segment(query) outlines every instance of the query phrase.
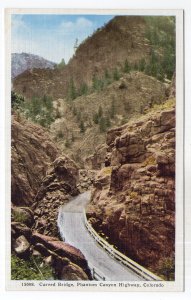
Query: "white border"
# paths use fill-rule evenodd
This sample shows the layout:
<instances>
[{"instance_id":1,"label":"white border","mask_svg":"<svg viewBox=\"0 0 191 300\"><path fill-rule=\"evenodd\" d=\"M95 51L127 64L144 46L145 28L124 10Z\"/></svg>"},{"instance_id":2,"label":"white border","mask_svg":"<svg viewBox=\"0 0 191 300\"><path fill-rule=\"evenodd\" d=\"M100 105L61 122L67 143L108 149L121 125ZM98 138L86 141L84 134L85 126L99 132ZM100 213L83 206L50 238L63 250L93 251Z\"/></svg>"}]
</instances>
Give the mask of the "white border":
<instances>
[{"instance_id":1,"label":"white border","mask_svg":"<svg viewBox=\"0 0 191 300\"><path fill-rule=\"evenodd\" d=\"M10 48L11 42L10 38L11 18L11 14L78 14L129 15L174 15L176 18L176 45L177 43L176 52L176 69L177 77L176 88L177 92L176 99L176 107L177 105L176 114L176 164L176 232L175 255L176 259L175 270L175 282L164 282L163 288L153 287L153 285L148 285L145 288L145 284L141 283L137 291L183 291L183 208L183 146L182 148L183 142L183 12L180 10L100 10L73 10L51 9L8 9L6 12L6 33L7 37L6 46L6 59L7 67L6 80L7 84L6 95L7 101L9 98L9 105L7 104L6 116L10 116L10 96L11 84L10 80L11 76L10 60L11 52ZM6 236L9 237L7 243L7 258L6 260L8 263L6 267L7 272L7 289L22 290L51 290L53 287L40 287L38 281L33 283L36 287L27 286L29 287L22 286L22 282L18 281L12 281L8 280L10 277L10 240L11 240L10 233L10 202L7 200L7 216L6 221L7 227ZM11 185L10 178L10 159L11 155L10 150L11 148L10 143L11 139L10 132L10 121L7 117L7 129L6 136L8 140L6 141L7 147L7 157L6 161L9 161L7 176L7 183L6 198L11 200L10 189ZM118 291L137 290L137 288L131 287L131 289L115 287L114 290ZM98 283L98 288L86 287L85 290L98 290L101 288ZM74 290L84 290L84 288L79 287L76 282ZM111 290L111 285L109 288L104 286L104 291ZM62 290L63 288L57 286L52 289Z\"/></svg>"},{"instance_id":2,"label":"white border","mask_svg":"<svg viewBox=\"0 0 191 300\"><path fill-rule=\"evenodd\" d=\"M46 0L46 1L41 0L35 1L4 1L6 0L0 2L1 14L0 22L1 30L1 45L4 45L3 14L3 8L6 7L45 7L45 5L49 7L74 7L109 8L150 8L163 8L176 9L180 8L185 10L185 46L186 76L185 81L186 85L185 92L186 99L185 122L185 150L186 148L185 157L186 162L185 167L186 174L185 179L186 188L185 191L185 202L186 208L185 212L186 224L186 230L185 234L186 242L186 278L185 276L186 284L186 292L182 293L156 293L152 294L144 293L128 293L128 296L134 299L149 299L154 297L157 299L177 299L179 296L182 299L189 299L191 288L190 281L191 283L191 236L190 232L191 224L191 204L190 200L191 188L191 154L191 134L190 136L191 120L190 116L191 108L191 92L190 88L191 84L191 42L190 38L191 18L191 0L181 0L183 1L175 0L162 0L158 1L146 0L136 0L132 1L124 0L118 0L117 2L109 0L100 0L88 2L83 0L79 2L78 0L62 1L55 0L53 1ZM26 293L21 292L7 293L4 290L4 285L5 279L4 274L5 270L4 265L1 264L0 273L0 279L1 295L4 297L15 297L17 295L21 298L26 297ZM3 143L4 135L4 105L0 111L0 119L1 123L0 130L0 136ZM29 299L37 295L40 297L44 296L48 299L52 298L53 294L36 292L38 293L33 294L27 293ZM4 171L5 146L0 147L1 166ZM4 69L4 58L3 53L4 51L1 46L0 50L1 58L1 70ZM4 175L2 174L0 183L3 196L4 194ZM0 229L1 238L2 242L5 238L4 229L1 225ZM4 261L4 247L0 247L1 262ZM0 204L1 206L1 213L4 211L4 204L1 200ZM3 84L4 79L0 72L1 86L5 86ZM98 297L98 293L91 293L91 298ZM85 297L90 297L89 293L87 294L82 293L79 295ZM1 100L4 96L3 89L0 89ZM70 297L77 296L77 293L70 293ZM118 294L121 298L126 297L126 294ZM57 298L64 296L56 293L55 292ZM1 214L1 219L4 223L4 215ZM112 294L108 292L107 296L112 298ZM118 295L114 294L114 298ZM100 292L99 297L101 297Z\"/></svg>"}]
</instances>

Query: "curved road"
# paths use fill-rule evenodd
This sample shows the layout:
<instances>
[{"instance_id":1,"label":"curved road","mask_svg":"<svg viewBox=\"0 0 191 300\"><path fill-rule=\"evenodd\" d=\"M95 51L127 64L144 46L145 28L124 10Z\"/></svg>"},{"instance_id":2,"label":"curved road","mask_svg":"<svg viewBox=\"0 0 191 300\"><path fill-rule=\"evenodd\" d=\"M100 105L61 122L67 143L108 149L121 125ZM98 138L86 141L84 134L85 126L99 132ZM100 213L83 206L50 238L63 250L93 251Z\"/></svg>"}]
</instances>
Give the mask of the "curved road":
<instances>
[{"instance_id":1,"label":"curved road","mask_svg":"<svg viewBox=\"0 0 191 300\"><path fill-rule=\"evenodd\" d=\"M94 269L101 277L108 281L114 280L119 281L125 280L126 281L139 281L144 279L140 277L135 273L124 266L119 262L113 259L98 245L94 239L89 233L85 226L83 215L83 210L89 201L90 196L90 192L86 192L76 197L71 201L67 204L61 207L59 212L58 219L58 226L63 240L81 250L88 262L89 267Z\"/></svg>"}]
</instances>

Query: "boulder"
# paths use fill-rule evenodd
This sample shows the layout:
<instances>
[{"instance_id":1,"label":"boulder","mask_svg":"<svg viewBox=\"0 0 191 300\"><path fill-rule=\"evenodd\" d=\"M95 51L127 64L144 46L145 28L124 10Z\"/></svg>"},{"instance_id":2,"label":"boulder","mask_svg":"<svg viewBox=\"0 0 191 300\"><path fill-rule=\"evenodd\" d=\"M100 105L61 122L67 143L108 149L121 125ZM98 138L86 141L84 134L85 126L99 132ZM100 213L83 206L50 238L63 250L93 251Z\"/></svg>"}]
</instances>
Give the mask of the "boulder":
<instances>
[{"instance_id":1,"label":"boulder","mask_svg":"<svg viewBox=\"0 0 191 300\"><path fill-rule=\"evenodd\" d=\"M16 238L20 236L24 236L26 239L30 241L31 235L31 229L24 224L19 222L11 222L11 229L12 229L14 233L12 235L13 238Z\"/></svg>"},{"instance_id":2,"label":"boulder","mask_svg":"<svg viewBox=\"0 0 191 300\"><path fill-rule=\"evenodd\" d=\"M15 241L13 248L15 252L19 257L24 258L26 259L30 254L30 245L28 241L23 234L22 236L18 237Z\"/></svg>"},{"instance_id":3,"label":"boulder","mask_svg":"<svg viewBox=\"0 0 191 300\"><path fill-rule=\"evenodd\" d=\"M20 222L30 227L34 224L34 216L32 210L27 207L20 207L12 206L11 210L11 214L12 220L16 222Z\"/></svg>"},{"instance_id":4,"label":"boulder","mask_svg":"<svg viewBox=\"0 0 191 300\"><path fill-rule=\"evenodd\" d=\"M71 280L75 281L84 280L89 280L88 276L87 275L83 270L82 268L81 268L77 265L73 263L69 263L69 264L63 267L60 274L59 275L59 279L61 280L65 280L69 281Z\"/></svg>"},{"instance_id":5,"label":"boulder","mask_svg":"<svg viewBox=\"0 0 191 300\"><path fill-rule=\"evenodd\" d=\"M81 252L81 251L74 247L68 244L57 239L58 238L43 235L36 232L32 234L32 240L33 244L39 243L45 246L47 248L46 249L50 250L55 253L62 257L67 257L71 261L79 265L84 268L87 268L87 262L84 256ZM36 249L39 250L39 249L40 248Z\"/></svg>"}]
</instances>

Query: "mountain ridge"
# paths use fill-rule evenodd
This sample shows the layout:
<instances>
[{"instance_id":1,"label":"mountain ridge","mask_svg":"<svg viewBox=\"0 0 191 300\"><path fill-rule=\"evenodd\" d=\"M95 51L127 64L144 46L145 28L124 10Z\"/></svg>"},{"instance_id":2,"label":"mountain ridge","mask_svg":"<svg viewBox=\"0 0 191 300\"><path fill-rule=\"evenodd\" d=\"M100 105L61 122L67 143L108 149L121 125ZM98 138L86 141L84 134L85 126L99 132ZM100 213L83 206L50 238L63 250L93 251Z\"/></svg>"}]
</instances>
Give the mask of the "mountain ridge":
<instances>
[{"instance_id":1,"label":"mountain ridge","mask_svg":"<svg viewBox=\"0 0 191 300\"><path fill-rule=\"evenodd\" d=\"M14 78L21 74L25 71L31 69L38 68L45 69L43 68L48 68L53 69L56 65L56 63L50 61L38 55L24 52L20 53L12 53L11 56L11 77Z\"/></svg>"}]
</instances>

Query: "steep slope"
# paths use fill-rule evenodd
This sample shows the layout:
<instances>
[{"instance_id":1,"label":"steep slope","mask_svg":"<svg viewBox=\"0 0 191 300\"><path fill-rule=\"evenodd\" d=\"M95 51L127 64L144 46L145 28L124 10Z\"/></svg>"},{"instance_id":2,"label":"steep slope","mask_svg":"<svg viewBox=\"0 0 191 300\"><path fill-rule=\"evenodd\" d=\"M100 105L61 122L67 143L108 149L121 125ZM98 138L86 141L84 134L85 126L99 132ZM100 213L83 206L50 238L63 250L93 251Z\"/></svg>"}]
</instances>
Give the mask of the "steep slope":
<instances>
[{"instance_id":1,"label":"steep slope","mask_svg":"<svg viewBox=\"0 0 191 300\"><path fill-rule=\"evenodd\" d=\"M59 147L63 149L65 153L69 155L77 162L83 166L86 158L96 151L94 149L104 143L105 139L105 132L111 127L123 124L133 117L137 117L144 113L148 108L165 101L166 99L167 89L165 84L152 77L146 75L140 72L130 72L108 86L102 91L93 93L89 95L78 97L71 105L60 99L55 104L55 108L59 116L54 123L52 123L50 130L52 135L57 141ZM102 156L98 164L90 162L89 167L95 169L99 169L103 160L103 156L100 152Z\"/></svg>"},{"instance_id":2,"label":"steep slope","mask_svg":"<svg viewBox=\"0 0 191 300\"><path fill-rule=\"evenodd\" d=\"M27 70L30 70L35 68L44 69L48 68L52 69L54 68L56 64L41 57L37 55L26 53L12 53L11 56L11 77L14 78L20 74Z\"/></svg>"},{"instance_id":3,"label":"steep slope","mask_svg":"<svg viewBox=\"0 0 191 300\"><path fill-rule=\"evenodd\" d=\"M29 206L33 203L34 197L41 184L41 182L47 171L49 164L55 160L57 156L61 153L56 146L50 139L48 134L43 128L32 123L23 118L20 118L19 115L12 115L11 147L12 145L11 156L11 193L12 203L16 205L21 206L25 205Z\"/></svg>"},{"instance_id":4,"label":"steep slope","mask_svg":"<svg viewBox=\"0 0 191 300\"><path fill-rule=\"evenodd\" d=\"M107 153L105 161L106 167L101 170L94 183L94 189L92 195L91 203L87 209L87 214L91 223L96 230L101 232L108 236L110 241L123 252L134 260L156 272L160 275L164 275L166 279L171 280L174 278L174 271L173 266L174 262L175 222L175 109L173 100L168 100L163 106L159 106L159 110L154 110L136 121L132 121L121 127L110 130L107 134Z\"/></svg>"},{"instance_id":5,"label":"steep slope","mask_svg":"<svg viewBox=\"0 0 191 300\"><path fill-rule=\"evenodd\" d=\"M117 69L120 73L124 69L126 59L132 67L143 69L148 62L152 60L152 66L147 65L147 74L159 74L164 71L164 67L170 63L173 63L174 55L170 61L171 54L166 49L166 44L174 38L172 31L168 32L167 29L172 22L169 16L159 20L163 27L156 27L153 32L153 21L149 22L143 16L118 16L113 18L110 22L103 27L97 30L92 36L88 38L78 47L74 56L62 70L50 72L50 70L35 70L35 72L27 71L15 79L13 84L15 91L31 99L32 95L42 96L47 93L54 98L63 98L67 96L70 88L71 80L73 80L76 89L80 90L84 83L91 87L93 79L102 77L108 71L113 76ZM168 55L168 64L163 58L167 59L165 55ZM158 32L162 35L158 37ZM154 34L155 40L152 39Z\"/></svg>"},{"instance_id":6,"label":"steep slope","mask_svg":"<svg viewBox=\"0 0 191 300\"><path fill-rule=\"evenodd\" d=\"M83 254L76 248L59 240L58 236L57 221L58 210L60 206L69 201L72 195L78 194L78 190L76 186L78 177L78 169L74 162L65 156L60 157L60 152L56 146L51 140L47 132L43 128L26 121L21 115L16 114L12 116L12 158L11 165L12 169L11 188L12 197L11 220L11 239L12 261L12 278L18 280L51 279L53 279L53 273L56 279L65 280L86 280L91 279L90 271L86 260ZM47 279L45 274L48 267L49 274Z\"/></svg>"}]
</instances>

